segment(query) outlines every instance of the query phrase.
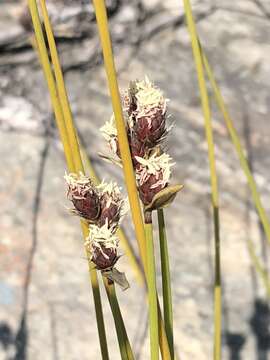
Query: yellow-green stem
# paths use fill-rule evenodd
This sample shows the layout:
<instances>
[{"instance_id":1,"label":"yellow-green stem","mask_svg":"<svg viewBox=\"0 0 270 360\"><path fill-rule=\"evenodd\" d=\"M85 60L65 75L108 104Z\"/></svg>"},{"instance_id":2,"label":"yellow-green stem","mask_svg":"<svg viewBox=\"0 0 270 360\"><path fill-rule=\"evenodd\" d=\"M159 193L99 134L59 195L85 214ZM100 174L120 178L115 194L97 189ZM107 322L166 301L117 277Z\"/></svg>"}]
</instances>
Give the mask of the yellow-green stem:
<instances>
[{"instance_id":1,"label":"yellow-green stem","mask_svg":"<svg viewBox=\"0 0 270 360\"><path fill-rule=\"evenodd\" d=\"M270 284L267 272L266 270L261 263L257 255L255 250L254 245L250 239L248 239L247 242L248 250L254 266L257 272L260 276L265 288L268 299L270 299Z\"/></svg>"},{"instance_id":2,"label":"yellow-green stem","mask_svg":"<svg viewBox=\"0 0 270 360\"><path fill-rule=\"evenodd\" d=\"M209 63L205 55L202 50L202 53L205 69L211 85L213 89L217 105L223 115L226 125L235 148L239 158L240 164L244 172L248 182L251 192L254 203L256 207L262 224L269 243L270 245L270 224L266 214L266 212L262 204L258 190L253 176L246 158L238 135L226 106L224 102L219 88L212 71Z\"/></svg>"},{"instance_id":3,"label":"yellow-green stem","mask_svg":"<svg viewBox=\"0 0 270 360\"><path fill-rule=\"evenodd\" d=\"M168 341L170 349L171 357L174 358L174 349L173 326L173 315L172 302L171 281L170 272L169 257L168 248L164 215L163 209L160 209L157 211L158 215L159 237L160 246L161 266L162 280L163 302L163 307L164 323Z\"/></svg>"},{"instance_id":4,"label":"yellow-green stem","mask_svg":"<svg viewBox=\"0 0 270 360\"><path fill-rule=\"evenodd\" d=\"M147 276L148 290L149 312L150 338L151 360L159 360L159 351L158 318L158 313L156 281L155 257L154 250L153 234L152 217L152 213L148 211L145 215L145 232L146 238L147 260Z\"/></svg>"},{"instance_id":5,"label":"yellow-green stem","mask_svg":"<svg viewBox=\"0 0 270 360\"><path fill-rule=\"evenodd\" d=\"M64 115L61 103L59 99L59 93L54 78L46 47L38 11L37 5L35 0L28 0L28 3L31 15L35 33L38 54L47 82L56 119L56 121L59 131L61 140L64 148L64 152L66 159L69 172L75 172L76 170L83 170L82 165L80 169L76 169L76 164L82 164L81 161L79 151L74 152L74 148L70 145L72 142L69 138L73 134L68 134ZM91 281L95 307L99 337L101 351L103 360L109 360L105 328L104 324L102 307L99 288L96 271L95 269L91 270L89 265L89 273ZM88 236L88 228L85 223L81 222L84 237Z\"/></svg>"},{"instance_id":6,"label":"yellow-green stem","mask_svg":"<svg viewBox=\"0 0 270 360\"><path fill-rule=\"evenodd\" d=\"M136 236L145 273L147 268L146 255L146 244L143 220L137 191L136 182L131 159L130 152L123 115L120 96L118 86L109 31L108 26L108 22L105 4L104 0L93 0L97 22L103 53L104 61L111 97L114 114L116 123L120 153L122 161L125 179L130 205L132 217L135 229ZM160 347L163 359L167 360L171 359L168 343L163 323L159 305L159 333Z\"/></svg>"},{"instance_id":7,"label":"yellow-green stem","mask_svg":"<svg viewBox=\"0 0 270 360\"><path fill-rule=\"evenodd\" d=\"M117 300L114 283L112 283L107 279L103 277L103 280L107 295L112 312L114 318L115 326L117 334L118 342L122 360L134 360L134 358L132 350L125 327L120 308Z\"/></svg>"},{"instance_id":8,"label":"yellow-green stem","mask_svg":"<svg viewBox=\"0 0 270 360\"><path fill-rule=\"evenodd\" d=\"M107 75L113 109L118 137L120 152L128 195L131 209L132 217L141 254L141 255L145 263L145 238L143 224L143 220L138 196L137 191L136 182L131 159L130 151L122 109L121 100L119 91L114 62L108 24L106 9L104 0L93 0L101 43L103 51L104 63Z\"/></svg>"},{"instance_id":9,"label":"yellow-green stem","mask_svg":"<svg viewBox=\"0 0 270 360\"><path fill-rule=\"evenodd\" d=\"M73 153L74 163L76 171L79 172L79 171L83 172L83 166L81 158L80 151L78 143L77 136L74 126L73 119L68 98L66 90L63 76L60 63L58 54L52 29L47 9L45 0L39 0L41 5L41 9L42 13L48 42L55 75L57 89L58 91L60 103L62 108L67 132L72 153Z\"/></svg>"},{"instance_id":10,"label":"yellow-green stem","mask_svg":"<svg viewBox=\"0 0 270 360\"><path fill-rule=\"evenodd\" d=\"M259 193L257 189L255 181L246 158L238 135L236 130L233 125L232 120L227 109L222 97L221 92L215 79L213 72L205 54L204 53L201 47L200 47L203 58L205 69L214 93L217 104L219 108L222 113L234 146L239 157L240 164L246 176L252 194L253 200L257 209L261 222L263 226L269 242L270 242L270 227L268 219L264 208L261 202ZM247 240L248 250L252 260L255 268L257 272L261 277L266 290L267 296L270 297L270 283L269 278L258 257L255 251L254 246L251 240Z\"/></svg>"},{"instance_id":11,"label":"yellow-green stem","mask_svg":"<svg viewBox=\"0 0 270 360\"><path fill-rule=\"evenodd\" d=\"M208 153L211 181L211 192L213 212L214 229L215 239L215 276L214 299L214 360L221 360L221 319L222 315L221 294L221 278L220 255L219 217L218 188L215 161L215 157L213 136L211 120L211 113L210 109L207 89L205 80L203 62L199 45L195 23L193 18L192 11L189 0L183 0L184 4L186 18L191 40L194 60L195 62L200 92L201 100L205 123L205 130L208 147Z\"/></svg>"},{"instance_id":12,"label":"yellow-green stem","mask_svg":"<svg viewBox=\"0 0 270 360\"><path fill-rule=\"evenodd\" d=\"M37 46L38 51L43 70L48 86L50 92L51 100L55 115L57 126L59 130L61 142L62 142L66 159L67 165L70 172L74 166L74 162L72 154L70 150L70 145L68 137L64 120L63 112L60 104L59 97L55 84L54 79L49 60L41 25L38 13L37 5L35 0L28 0L28 3L31 15L34 28Z\"/></svg>"}]
</instances>

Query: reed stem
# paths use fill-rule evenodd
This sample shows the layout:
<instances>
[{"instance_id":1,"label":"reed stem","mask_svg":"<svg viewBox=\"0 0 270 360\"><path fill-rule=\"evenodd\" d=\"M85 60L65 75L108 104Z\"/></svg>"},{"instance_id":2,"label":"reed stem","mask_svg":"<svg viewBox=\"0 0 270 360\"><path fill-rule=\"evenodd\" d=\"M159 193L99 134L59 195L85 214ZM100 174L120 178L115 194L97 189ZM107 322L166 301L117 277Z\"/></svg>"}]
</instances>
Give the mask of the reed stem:
<instances>
[{"instance_id":1,"label":"reed stem","mask_svg":"<svg viewBox=\"0 0 270 360\"><path fill-rule=\"evenodd\" d=\"M220 252L219 216L218 191L218 187L215 162L215 157L213 135L211 120L211 113L210 109L207 89L204 74L203 61L198 40L196 26L193 18L191 6L189 0L183 0L188 29L190 34L194 60L195 62L200 92L201 100L205 123L205 130L208 147L208 153L211 181L211 193L213 212L214 231L215 239L215 274L214 297L214 360L221 360L221 321L222 315L221 292L221 275Z\"/></svg>"},{"instance_id":2,"label":"reed stem","mask_svg":"<svg viewBox=\"0 0 270 360\"><path fill-rule=\"evenodd\" d=\"M132 217L134 225L140 253L145 273L147 272L146 249L146 241L144 229L144 225L137 190L136 182L131 159L129 145L122 110L121 100L119 92L117 79L108 24L107 14L104 0L93 0L98 28L103 52L104 61L114 114L118 136L118 139L126 186L128 194ZM163 360L171 359L169 348L159 305L158 304L159 318L159 342Z\"/></svg>"},{"instance_id":3,"label":"reed stem","mask_svg":"<svg viewBox=\"0 0 270 360\"><path fill-rule=\"evenodd\" d=\"M166 232L165 222L163 209L158 209L157 213L158 213L159 238L160 246L161 266L162 280L163 304L164 324L170 349L172 360L174 357L174 349L173 326L173 314L172 301L171 282L170 269L168 248Z\"/></svg>"},{"instance_id":4,"label":"reed stem","mask_svg":"<svg viewBox=\"0 0 270 360\"><path fill-rule=\"evenodd\" d=\"M216 81L212 70L206 56L201 48L204 66L215 96L216 102L222 114L229 133L234 146L239 158L240 164L244 172L247 179L248 184L251 191L252 197L257 210L264 230L269 243L270 245L270 224L265 210L262 204L260 196L253 176L246 158L244 152L242 145L236 130L234 126L228 110L222 97L220 90Z\"/></svg>"},{"instance_id":5,"label":"reed stem","mask_svg":"<svg viewBox=\"0 0 270 360\"><path fill-rule=\"evenodd\" d=\"M114 284L112 283L107 279L106 280L103 276L103 280L107 295L112 312L114 318L115 326L117 334L118 342L122 360L134 360L134 356L132 350L125 327L121 312L116 295L115 288Z\"/></svg>"},{"instance_id":6,"label":"reed stem","mask_svg":"<svg viewBox=\"0 0 270 360\"><path fill-rule=\"evenodd\" d=\"M246 176L250 190L251 190L253 200L268 240L270 244L270 225L264 208L261 202L260 195L257 188L254 178L251 171L238 135L228 111L219 88L208 60L201 46L200 47L201 53L203 58L204 66L209 80L213 90L216 102L223 116L233 144L235 148L239 158L240 164ZM268 275L255 251L254 246L251 240L247 240L247 244L249 253L252 260L255 268L257 272L261 278L266 290L267 296L270 297L270 283Z\"/></svg>"},{"instance_id":7,"label":"reed stem","mask_svg":"<svg viewBox=\"0 0 270 360\"><path fill-rule=\"evenodd\" d=\"M152 212L145 212L145 230L146 238L147 260L147 276L148 290L149 312L150 337L151 360L159 360L159 350L158 343L159 345L158 322L158 314L156 281L155 258L154 250L153 235Z\"/></svg>"},{"instance_id":8,"label":"reed stem","mask_svg":"<svg viewBox=\"0 0 270 360\"><path fill-rule=\"evenodd\" d=\"M46 47L39 16L38 11L37 5L35 0L28 0L28 3L32 19L36 40L39 56L43 70L48 86L51 98L52 105L54 110L56 122L58 127L61 141L63 145L65 155L67 164L69 171L74 167L74 162L66 129L62 108L60 104L59 97L55 83Z\"/></svg>"},{"instance_id":9,"label":"reed stem","mask_svg":"<svg viewBox=\"0 0 270 360\"><path fill-rule=\"evenodd\" d=\"M61 140L64 148L64 152L66 159L69 171L72 172L83 170L82 164L79 151L70 145L75 142L69 139L75 134L68 133L62 105L59 99L59 90L55 84L54 75L52 71L46 47L40 20L36 0L28 0L28 4L30 11L34 28L38 53L41 64L48 86L55 115L56 121L59 131ZM89 265L89 273L91 281L96 314L100 346L103 360L109 360L107 345L106 334L104 323L103 314L98 281L96 271L95 269L91 270ZM88 227L81 221L82 230L85 238L88 234ZM48 22L47 24L47 31L48 29Z\"/></svg>"},{"instance_id":10,"label":"reed stem","mask_svg":"<svg viewBox=\"0 0 270 360\"><path fill-rule=\"evenodd\" d=\"M108 82L116 125L118 136L119 145L125 180L127 190L129 198L132 216L135 228L137 238L143 262L145 262L145 238L142 215L138 196L136 182L132 164L129 146L124 119L123 116L121 101L116 74L109 31L108 28L108 22L105 4L104 0L93 0L101 43L103 51L104 63L107 75Z\"/></svg>"},{"instance_id":11,"label":"reed stem","mask_svg":"<svg viewBox=\"0 0 270 360\"><path fill-rule=\"evenodd\" d=\"M78 171L84 172L80 151L76 132L75 130L73 118L67 94L63 76L60 63L55 41L47 9L45 0L39 0L41 5L41 9L42 13L48 42L54 71L55 75L56 84L59 96L59 100L61 105L65 122L67 133L69 139L70 145L74 160L74 165L77 173Z\"/></svg>"}]
</instances>

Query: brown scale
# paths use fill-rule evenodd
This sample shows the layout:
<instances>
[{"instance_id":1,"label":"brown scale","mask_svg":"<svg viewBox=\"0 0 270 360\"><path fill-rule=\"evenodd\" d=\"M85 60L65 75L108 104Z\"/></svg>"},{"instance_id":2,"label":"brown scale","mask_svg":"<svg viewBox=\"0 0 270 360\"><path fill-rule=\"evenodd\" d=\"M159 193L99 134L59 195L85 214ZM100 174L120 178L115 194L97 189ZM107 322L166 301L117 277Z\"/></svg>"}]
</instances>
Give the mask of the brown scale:
<instances>
[{"instance_id":1,"label":"brown scale","mask_svg":"<svg viewBox=\"0 0 270 360\"><path fill-rule=\"evenodd\" d=\"M109 229L113 224L118 224L118 223L120 219L120 212L119 199L109 201L110 197L108 194L104 194L101 199L101 207L100 216L98 222L99 226L101 227L105 224L107 219Z\"/></svg>"},{"instance_id":2,"label":"brown scale","mask_svg":"<svg viewBox=\"0 0 270 360\"><path fill-rule=\"evenodd\" d=\"M117 255L117 250L113 248L106 248L103 246L101 246L102 250L96 246L93 250L92 256L92 260L98 270L102 270L106 269L111 268L115 265L119 257Z\"/></svg>"},{"instance_id":3,"label":"brown scale","mask_svg":"<svg viewBox=\"0 0 270 360\"><path fill-rule=\"evenodd\" d=\"M85 193L83 196L79 194L76 192L72 193L71 198L71 200L76 210L80 216L90 221L94 221L97 220L100 214L100 201L99 196L95 192L90 190L90 191Z\"/></svg>"},{"instance_id":4,"label":"brown scale","mask_svg":"<svg viewBox=\"0 0 270 360\"><path fill-rule=\"evenodd\" d=\"M142 184L142 185L138 187L140 199L141 199L144 205L149 205L152 201L154 196L168 185L169 184L162 185L152 188L153 185L157 183L157 181L162 180L163 176L162 172L158 173L160 174L154 175L150 175L147 181Z\"/></svg>"}]
</instances>

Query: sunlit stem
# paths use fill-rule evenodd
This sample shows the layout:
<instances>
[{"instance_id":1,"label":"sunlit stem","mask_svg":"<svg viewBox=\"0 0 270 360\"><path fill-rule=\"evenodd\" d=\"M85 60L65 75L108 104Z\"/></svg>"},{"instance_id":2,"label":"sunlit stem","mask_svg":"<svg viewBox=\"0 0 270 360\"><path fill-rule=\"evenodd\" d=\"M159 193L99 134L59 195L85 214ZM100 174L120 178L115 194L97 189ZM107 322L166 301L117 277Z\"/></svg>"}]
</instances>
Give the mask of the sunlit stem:
<instances>
[{"instance_id":1,"label":"sunlit stem","mask_svg":"<svg viewBox=\"0 0 270 360\"><path fill-rule=\"evenodd\" d=\"M211 113L209 104L208 93L205 80L203 62L199 45L195 23L193 18L191 6L189 0L183 0L188 28L190 34L194 60L196 68L201 99L202 108L205 122L205 131L208 147L208 154L210 171L211 185L211 193L213 213L214 230L215 240L215 274L214 297L214 360L221 360L221 325L222 315L221 292L220 240L219 229L219 214L218 191L218 186L215 161L215 155L211 117Z\"/></svg>"}]
</instances>

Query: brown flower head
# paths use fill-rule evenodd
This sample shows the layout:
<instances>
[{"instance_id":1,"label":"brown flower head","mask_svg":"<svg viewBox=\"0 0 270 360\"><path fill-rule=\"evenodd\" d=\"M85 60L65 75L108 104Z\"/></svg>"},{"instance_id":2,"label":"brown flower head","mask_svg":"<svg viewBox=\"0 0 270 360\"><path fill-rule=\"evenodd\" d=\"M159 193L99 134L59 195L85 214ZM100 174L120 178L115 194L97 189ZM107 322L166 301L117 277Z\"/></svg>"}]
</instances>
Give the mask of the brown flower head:
<instances>
[{"instance_id":1,"label":"brown flower head","mask_svg":"<svg viewBox=\"0 0 270 360\"><path fill-rule=\"evenodd\" d=\"M139 140L134 132L129 131L128 136L131 154L131 156L134 168L135 167L137 167L139 163L138 162L136 158L139 157L145 157L147 154L149 150L146 144L147 143L142 142Z\"/></svg>"},{"instance_id":2,"label":"brown flower head","mask_svg":"<svg viewBox=\"0 0 270 360\"><path fill-rule=\"evenodd\" d=\"M171 168L174 164L171 158L168 154L164 153L160 155L154 153L147 159L137 157L137 161L141 164L136 170L136 176L138 187L140 197L144 205L149 205L152 201L154 196L166 187L168 186L171 173Z\"/></svg>"},{"instance_id":3,"label":"brown flower head","mask_svg":"<svg viewBox=\"0 0 270 360\"><path fill-rule=\"evenodd\" d=\"M166 107L167 101L164 97L161 91L152 84L146 76L145 81L140 81L132 82L130 87L124 97L124 109L129 116L129 127L141 143L145 143L150 148L157 146L164 138L169 130L166 127Z\"/></svg>"},{"instance_id":4,"label":"brown flower head","mask_svg":"<svg viewBox=\"0 0 270 360\"><path fill-rule=\"evenodd\" d=\"M121 158L120 153L118 140L117 135L117 130L116 130L114 117L112 116L110 120L105 123L105 125L100 128L101 132L105 139L108 143L114 155L116 155L119 159ZM132 160L133 161L133 165L136 166L137 164L136 156L144 157L148 150L147 145L143 142L139 141L135 133L128 126L127 128L128 140L129 142Z\"/></svg>"},{"instance_id":5,"label":"brown flower head","mask_svg":"<svg viewBox=\"0 0 270 360\"><path fill-rule=\"evenodd\" d=\"M98 270L102 270L106 269L111 268L115 265L118 259L117 250L119 241L113 230L108 227L108 223L107 222L102 226L93 225L89 227L89 235L85 242L86 249L91 253L91 259L95 264Z\"/></svg>"},{"instance_id":6,"label":"brown flower head","mask_svg":"<svg viewBox=\"0 0 270 360\"><path fill-rule=\"evenodd\" d=\"M114 228L118 226L122 218L126 213L128 208L128 204L127 199L123 199L120 192L120 189L115 182L106 183L102 182L97 188L100 194L101 204L101 210L99 219L98 223L100 227L107 223L109 228Z\"/></svg>"},{"instance_id":7,"label":"brown flower head","mask_svg":"<svg viewBox=\"0 0 270 360\"><path fill-rule=\"evenodd\" d=\"M67 197L73 203L74 207L73 212L91 222L96 221L99 217L101 208L100 205L100 197L93 184L89 177L86 176L81 173L79 175L71 173L70 175L65 174L65 179L68 185Z\"/></svg>"}]
</instances>

